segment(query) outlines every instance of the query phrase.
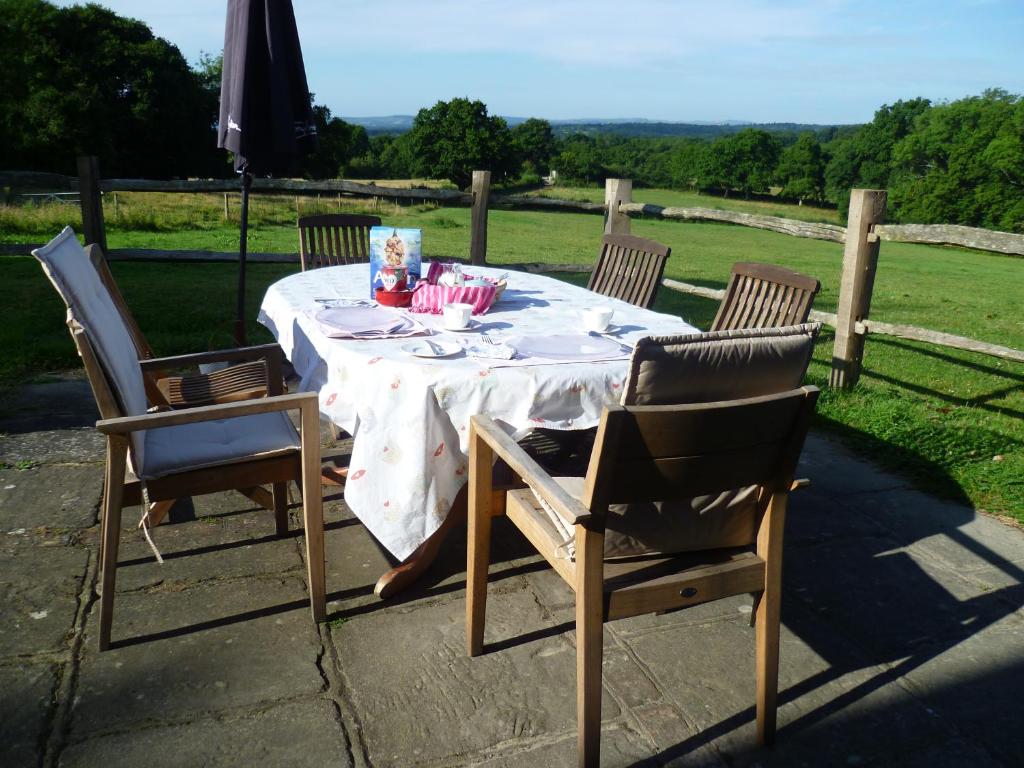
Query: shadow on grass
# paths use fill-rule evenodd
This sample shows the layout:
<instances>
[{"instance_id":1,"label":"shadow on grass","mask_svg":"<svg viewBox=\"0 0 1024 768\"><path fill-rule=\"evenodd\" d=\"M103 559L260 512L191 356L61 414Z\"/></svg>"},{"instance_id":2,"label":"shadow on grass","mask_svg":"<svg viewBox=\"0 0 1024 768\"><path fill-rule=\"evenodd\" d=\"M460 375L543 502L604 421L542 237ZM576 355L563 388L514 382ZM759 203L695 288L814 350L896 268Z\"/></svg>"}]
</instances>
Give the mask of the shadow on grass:
<instances>
[{"instance_id":1,"label":"shadow on grass","mask_svg":"<svg viewBox=\"0 0 1024 768\"><path fill-rule=\"evenodd\" d=\"M918 452L904 448L825 416L819 412L814 417L813 427L836 437L845 445L882 466L888 471L907 474L909 480L917 481L927 491L967 507L972 507L971 501L959 483L942 467Z\"/></svg>"},{"instance_id":2,"label":"shadow on grass","mask_svg":"<svg viewBox=\"0 0 1024 768\"><path fill-rule=\"evenodd\" d=\"M866 378L875 379L900 388L922 395L935 398L954 405L975 407L986 411L1020 419L1024 418L1024 411L1016 410L1004 406L992 405L989 401L1005 398L1014 394L1024 392L1024 376L1014 371L995 367L968 360L935 350L928 349L889 338L873 337L869 343L883 345L935 359L943 363L966 368L985 375L1008 380L1011 384L979 396L969 397L958 396L926 387L867 368L861 374Z\"/></svg>"}]
</instances>

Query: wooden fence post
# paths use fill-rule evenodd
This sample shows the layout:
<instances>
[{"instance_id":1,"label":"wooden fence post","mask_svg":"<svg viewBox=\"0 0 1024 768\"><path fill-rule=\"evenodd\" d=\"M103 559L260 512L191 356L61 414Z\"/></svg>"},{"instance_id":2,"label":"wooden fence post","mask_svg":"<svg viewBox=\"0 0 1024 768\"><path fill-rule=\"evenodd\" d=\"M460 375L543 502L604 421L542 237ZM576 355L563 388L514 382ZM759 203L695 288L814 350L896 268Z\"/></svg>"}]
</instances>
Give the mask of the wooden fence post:
<instances>
[{"instance_id":1,"label":"wooden fence post","mask_svg":"<svg viewBox=\"0 0 1024 768\"><path fill-rule=\"evenodd\" d=\"M619 210L619 204L632 202L632 179L606 179L605 202L606 208L604 234L630 234L630 218Z\"/></svg>"},{"instance_id":2,"label":"wooden fence post","mask_svg":"<svg viewBox=\"0 0 1024 768\"><path fill-rule=\"evenodd\" d=\"M865 330L861 323L868 318L878 258L880 240L872 228L884 220L887 198L886 190L853 189L851 193L837 315L837 322L830 380L830 386L849 389L855 385L860 375L865 341Z\"/></svg>"},{"instance_id":3,"label":"wooden fence post","mask_svg":"<svg viewBox=\"0 0 1024 768\"><path fill-rule=\"evenodd\" d=\"M473 171L472 178L472 189L473 199L471 215L471 230L470 259L472 264L479 265L486 265L488 202L491 175L491 171Z\"/></svg>"},{"instance_id":4,"label":"wooden fence post","mask_svg":"<svg viewBox=\"0 0 1024 768\"><path fill-rule=\"evenodd\" d=\"M100 183L100 176L97 156L79 156L77 160L78 180L81 212L83 224L83 233L86 244L94 243L100 246L103 252L107 253L107 244L105 232Z\"/></svg>"}]
</instances>

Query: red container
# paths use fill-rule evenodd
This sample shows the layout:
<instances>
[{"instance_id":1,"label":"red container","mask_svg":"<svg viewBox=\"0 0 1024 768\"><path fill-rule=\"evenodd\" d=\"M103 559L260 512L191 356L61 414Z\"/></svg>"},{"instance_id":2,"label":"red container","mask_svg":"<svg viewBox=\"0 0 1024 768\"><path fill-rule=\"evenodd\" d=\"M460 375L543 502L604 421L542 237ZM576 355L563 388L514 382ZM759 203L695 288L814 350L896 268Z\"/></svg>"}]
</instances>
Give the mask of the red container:
<instances>
[{"instance_id":1,"label":"red container","mask_svg":"<svg viewBox=\"0 0 1024 768\"><path fill-rule=\"evenodd\" d=\"M396 307L406 307L411 305L412 301L413 291L409 290L404 290L388 291L383 288L377 288L375 294L377 302L383 306Z\"/></svg>"}]
</instances>

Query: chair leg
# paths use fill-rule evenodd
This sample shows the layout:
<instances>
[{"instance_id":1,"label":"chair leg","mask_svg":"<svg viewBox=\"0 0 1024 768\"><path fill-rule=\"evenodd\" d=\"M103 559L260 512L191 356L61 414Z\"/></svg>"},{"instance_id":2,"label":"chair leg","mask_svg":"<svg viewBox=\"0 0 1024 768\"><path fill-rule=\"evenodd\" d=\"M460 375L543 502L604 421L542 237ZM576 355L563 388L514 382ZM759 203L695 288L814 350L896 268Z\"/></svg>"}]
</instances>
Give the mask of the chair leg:
<instances>
[{"instance_id":1,"label":"chair leg","mask_svg":"<svg viewBox=\"0 0 1024 768\"><path fill-rule=\"evenodd\" d=\"M275 520L276 534L279 536L284 536L288 534L287 491L287 482L273 483L273 505Z\"/></svg>"},{"instance_id":2,"label":"chair leg","mask_svg":"<svg viewBox=\"0 0 1024 768\"><path fill-rule=\"evenodd\" d=\"M260 486L249 487L236 489L239 493L248 498L263 508L270 510L274 510L274 504L272 494L268 493L264 487Z\"/></svg>"},{"instance_id":3,"label":"chair leg","mask_svg":"<svg viewBox=\"0 0 1024 768\"><path fill-rule=\"evenodd\" d=\"M320 483L320 450L319 415L317 406L303 406L300 410L303 514L306 545L307 573L313 619L318 623L326 620L326 601L323 512L322 493ZM275 497L284 498L284 490L279 494L275 483Z\"/></svg>"},{"instance_id":4,"label":"chair leg","mask_svg":"<svg viewBox=\"0 0 1024 768\"><path fill-rule=\"evenodd\" d=\"M144 517L139 519L138 528L142 529L145 525L151 528L160 524L167 515L178 499L171 499L151 503Z\"/></svg>"},{"instance_id":5,"label":"chair leg","mask_svg":"<svg viewBox=\"0 0 1024 768\"><path fill-rule=\"evenodd\" d=\"M467 584L466 629L467 654L472 657L482 654L487 594L487 579L490 557L493 449L474 433L471 437L469 480L469 500L467 542Z\"/></svg>"},{"instance_id":6,"label":"chair leg","mask_svg":"<svg viewBox=\"0 0 1024 768\"><path fill-rule=\"evenodd\" d=\"M101 531L100 558L100 607L98 647L101 652L109 649L110 643L116 574L125 471L128 443L123 436L109 436L107 443L106 471L104 487L104 504Z\"/></svg>"},{"instance_id":7,"label":"chair leg","mask_svg":"<svg viewBox=\"0 0 1024 768\"><path fill-rule=\"evenodd\" d=\"M599 766L600 754L603 637L603 534L576 525L576 633L577 657L578 760L580 768Z\"/></svg>"},{"instance_id":8,"label":"chair leg","mask_svg":"<svg viewBox=\"0 0 1024 768\"><path fill-rule=\"evenodd\" d=\"M765 589L756 608L755 624L756 640L756 701L757 741L759 745L768 746L774 742L776 727L777 698L779 660L782 554L782 537L786 507L786 494L774 494L770 500L759 530L757 545L757 553L765 562Z\"/></svg>"}]
</instances>

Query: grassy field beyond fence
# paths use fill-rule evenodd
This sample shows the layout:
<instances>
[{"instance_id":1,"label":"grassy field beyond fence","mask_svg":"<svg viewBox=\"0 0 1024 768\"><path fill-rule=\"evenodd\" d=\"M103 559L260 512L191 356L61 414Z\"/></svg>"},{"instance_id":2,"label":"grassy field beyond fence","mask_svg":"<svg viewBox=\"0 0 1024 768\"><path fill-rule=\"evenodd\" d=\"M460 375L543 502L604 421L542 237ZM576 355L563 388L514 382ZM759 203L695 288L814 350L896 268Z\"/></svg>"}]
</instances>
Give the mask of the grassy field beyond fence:
<instances>
[{"instance_id":1,"label":"grassy field beyond fence","mask_svg":"<svg viewBox=\"0 0 1024 768\"><path fill-rule=\"evenodd\" d=\"M862 382L850 393L825 392L819 406L818 425L884 465L901 471L929 490L1024 522L1024 366L990 357L877 336L868 339ZM1024 317L1019 310L1024 261L973 251L883 242L872 309L873 319L921 326L1024 349ZM111 266L125 296L159 355L230 346L236 269L234 264L115 262ZM843 246L730 225L634 220L632 232L671 244L673 251L665 276L710 287L724 287L732 261L751 260L778 263L819 277L823 287L815 308L835 312ZM16 255L0 259L4 287L0 331L0 385L10 385L45 372L80 367L64 325L61 304L33 258ZM223 195L119 193L116 214L110 194L104 200L110 247L237 251L237 195L233 199L225 222ZM256 196L253 203L250 251L296 252L295 214L347 210L376 211L388 225L421 227L426 256L468 256L469 210L428 205L400 207L384 202ZM492 210L489 215L488 256L490 262L593 263L598 247L602 220L596 215ZM0 207L0 242L43 242L68 223L79 226L76 207L54 204L28 208ZM250 264L248 314L253 342L271 339L253 319L268 284L298 269L298 264ZM662 289L656 309L680 315L701 328L709 326L716 303ZM833 336L825 329L809 373L810 383L826 388ZM658 190L635 190L637 201L678 205L709 204L684 202ZM832 212L790 207L795 212L827 220ZM714 198L719 207L745 204ZM773 213L798 217L783 206L777 208ZM584 282L585 275L560 277Z\"/></svg>"}]
</instances>

